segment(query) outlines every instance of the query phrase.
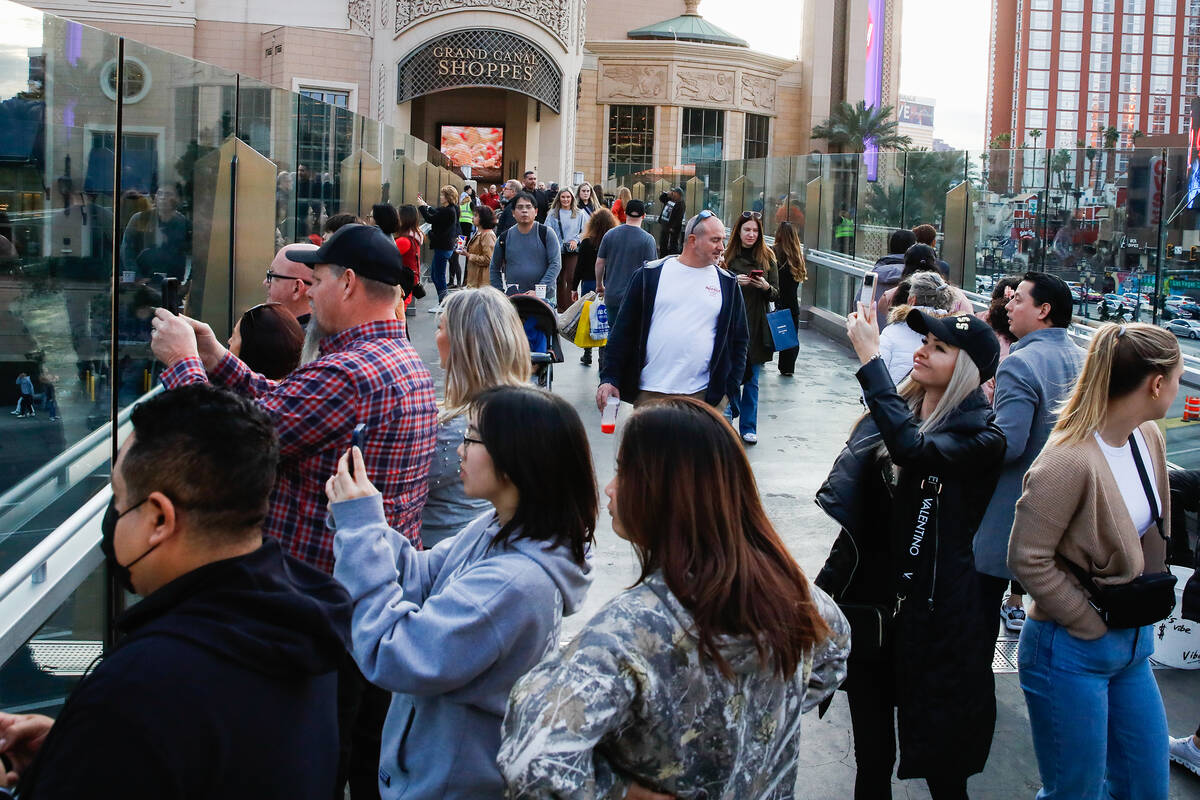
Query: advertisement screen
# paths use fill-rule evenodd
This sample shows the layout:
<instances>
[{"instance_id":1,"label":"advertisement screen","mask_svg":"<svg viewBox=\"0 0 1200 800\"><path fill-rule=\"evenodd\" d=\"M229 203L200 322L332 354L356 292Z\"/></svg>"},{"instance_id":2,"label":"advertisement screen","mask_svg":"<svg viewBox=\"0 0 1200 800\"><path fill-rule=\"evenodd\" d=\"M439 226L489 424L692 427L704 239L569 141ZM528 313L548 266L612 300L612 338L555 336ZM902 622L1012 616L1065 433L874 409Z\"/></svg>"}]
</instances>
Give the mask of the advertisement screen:
<instances>
[{"instance_id":1,"label":"advertisement screen","mask_svg":"<svg viewBox=\"0 0 1200 800\"><path fill-rule=\"evenodd\" d=\"M493 127L458 125L442 125L440 129L440 150L458 167L467 166L471 168L471 178L485 182L495 182L500 180L502 171L504 128Z\"/></svg>"},{"instance_id":2,"label":"advertisement screen","mask_svg":"<svg viewBox=\"0 0 1200 800\"><path fill-rule=\"evenodd\" d=\"M934 121L934 106L908 100L901 99L899 103L898 122L929 127L933 127Z\"/></svg>"}]
</instances>

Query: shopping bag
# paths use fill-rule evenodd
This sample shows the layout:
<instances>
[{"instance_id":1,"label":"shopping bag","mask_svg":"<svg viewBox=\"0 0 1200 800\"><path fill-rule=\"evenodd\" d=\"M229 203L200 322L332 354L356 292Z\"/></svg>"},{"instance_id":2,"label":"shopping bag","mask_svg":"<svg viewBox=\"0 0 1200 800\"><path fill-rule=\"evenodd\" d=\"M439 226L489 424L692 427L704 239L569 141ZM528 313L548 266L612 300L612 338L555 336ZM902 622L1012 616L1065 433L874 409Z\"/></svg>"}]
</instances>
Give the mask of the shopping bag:
<instances>
[{"instance_id":1,"label":"shopping bag","mask_svg":"<svg viewBox=\"0 0 1200 800\"><path fill-rule=\"evenodd\" d=\"M590 336L590 310L594 301L585 301L582 308L580 320L573 338L573 343L581 348L598 347L603 347L606 343L606 339L596 340ZM589 323L584 321L589 319Z\"/></svg>"},{"instance_id":2,"label":"shopping bag","mask_svg":"<svg viewBox=\"0 0 1200 800\"><path fill-rule=\"evenodd\" d=\"M595 292L588 292L582 296L563 312L559 316L559 327L560 333L569 337L573 338L575 334L582 317L582 313L585 302L595 300L596 296Z\"/></svg>"},{"instance_id":3,"label":"shopping bag","mask_svg":"<svg viewBox=\"0 0 1200 800\"><path fill-rule=\"evenodd\" d=\"M606 307L604 301L597 301L591 304L589 311L589 319L590 335L592 339L596 340L607 339L609 332L609 326Z\"/></svg>"},{"instance_id":4,"label":"shopping bag","mask_svg":"<svg viewBox=\"0 0 1200 800\"><path fill-rule=\"evenodd\" d=\"M798 335L789 309L784 308L767 314L768 321L776 350L781 351L798 347Z\"/></svg>"}]
</instances>

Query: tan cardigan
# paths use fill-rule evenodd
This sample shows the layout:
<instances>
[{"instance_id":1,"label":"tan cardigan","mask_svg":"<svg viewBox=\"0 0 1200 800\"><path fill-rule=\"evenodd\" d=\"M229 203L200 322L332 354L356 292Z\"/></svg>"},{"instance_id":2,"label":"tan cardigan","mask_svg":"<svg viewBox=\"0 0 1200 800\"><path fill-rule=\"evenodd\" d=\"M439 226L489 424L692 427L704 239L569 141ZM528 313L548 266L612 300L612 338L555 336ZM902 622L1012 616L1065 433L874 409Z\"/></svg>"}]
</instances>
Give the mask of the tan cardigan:
<instances>
[{"instance_id":1,"label":"tan cardigan","mask_svg":"<svg viewBox=\"0 0 1200 800\"><path fill-rule=\"evenodd\" d=\"M489 270L493 252L498 237L493 229L487 229L477 233L471 239L467 246L467 267L465 284L469 288L481 288L490 285Z\"/></svg>"},{"instance_id":2,"label":"tan cardigan","mask_svg":"<svg viewBox=\"0 0 1200 800\"><path fill-rule=\"evenodd\" d=\"M1022 495L1017 504L1008 553L1008 566L1033 599L1029 614L1034 620L1054 620L1080 639L1094 640L1106 634L1108 628L1089 603L1087 594L1062 562L1063 557L1086 569L1100 585L1125 583L1148 571L1165 571L1166 543L1154 529L1139 537L1108 463L1092 435L1081 443L1067 446L1047 445L1025 475ZM1169 535L1170 511L1165 442L1156 424L1150 421L1140 427L1148 447L1159 498L1165 533Z\"/></svg>"}]
</instances>

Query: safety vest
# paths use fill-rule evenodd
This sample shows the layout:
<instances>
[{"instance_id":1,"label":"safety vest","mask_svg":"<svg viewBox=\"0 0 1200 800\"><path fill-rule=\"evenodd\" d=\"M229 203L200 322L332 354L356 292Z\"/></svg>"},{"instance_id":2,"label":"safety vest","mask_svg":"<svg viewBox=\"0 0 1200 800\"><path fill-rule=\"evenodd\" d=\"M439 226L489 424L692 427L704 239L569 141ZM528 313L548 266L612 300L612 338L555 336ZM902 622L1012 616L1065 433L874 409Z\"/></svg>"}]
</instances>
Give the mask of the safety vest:
<instances>
[{"instance_id":1,"label":"safety vest","mask_svg":"<svg viewBox=\"0 0 1200 800\"><path fill-rule=\"evenodd\" d=\"M473 222L473 209L470 197L469 197L460 204L460 222L469 224Z\"/></svg>"},{"instance_id":2,"label":"safety vest","mask_svg":"<svg viewBox=\"0 0 1200 800\"><path fill-rule=\"evenodd\" d=\"M854 235L854 220L847 218L843 218L835 225L834 234L835 239L846 238L852 238Z\"/></svg>"}]
</instances>

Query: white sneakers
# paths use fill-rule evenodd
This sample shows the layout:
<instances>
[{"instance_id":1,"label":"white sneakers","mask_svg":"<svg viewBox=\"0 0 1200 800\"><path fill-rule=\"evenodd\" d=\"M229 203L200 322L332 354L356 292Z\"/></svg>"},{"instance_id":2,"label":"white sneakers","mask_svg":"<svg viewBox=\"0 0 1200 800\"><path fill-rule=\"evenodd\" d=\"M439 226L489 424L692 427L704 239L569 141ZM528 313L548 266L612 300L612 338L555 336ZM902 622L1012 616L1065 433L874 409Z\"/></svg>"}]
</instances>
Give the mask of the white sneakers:
<instances>
[{"instance_id":1,"label":"white sneakers","mask_svg":"<svg viewBox=\"0 0 1200 800\"><path fill-rule=\"evenodd\" d=\"M1018 633L1022 630L1026 615L1024 609L1018 606L1011 606L1006 602L1001 606L1000 615L1006 629L1011 632Z\"/></svg>"},{"instance_id":2,"label":"white sneakers","mask_svg":"<svg viewBox=\"0 0 1200 800\"><path fill-rule=\"evenodd\" d=\"M756 433L749 432L742 434L741 438L746 444L753 445L758 442L758 438Z\"/></svg>"},{"instance_id":3,"label":"white sneakers","mask_svg":"<svg viewBox=\"0 0 1200 800\"><path fill-rule=\"evenodd\" d=\"M1200 777L1200 749L1196 745L1192 735L1179 738L1171 738L1169 742L1169 759Z\"/></svg>"}]
</instances>

